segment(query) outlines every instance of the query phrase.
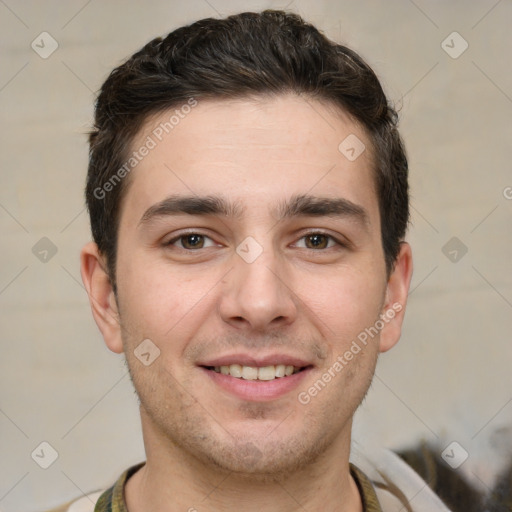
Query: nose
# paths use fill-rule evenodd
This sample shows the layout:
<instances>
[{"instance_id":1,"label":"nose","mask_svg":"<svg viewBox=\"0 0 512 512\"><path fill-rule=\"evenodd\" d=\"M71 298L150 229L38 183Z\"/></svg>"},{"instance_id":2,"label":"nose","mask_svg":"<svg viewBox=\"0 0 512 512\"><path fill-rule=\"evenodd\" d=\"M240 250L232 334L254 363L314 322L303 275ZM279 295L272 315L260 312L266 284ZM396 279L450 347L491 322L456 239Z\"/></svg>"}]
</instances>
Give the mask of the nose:
<instances>
[{"instance_id":1,"label":"nose","mask_svg":"<svg viewBox=\"0 0 512 512\"><path fill-rule=\"evenodd\" d=\"M247 261L238 254L234 254L234 268L228 275L222 291L219 307L221 318L227 323L237 328L258 331L265 331L281 328L294 322L296 318L298 298L293 291L289 276L289 271L286 267L285 262L280 262L272 250L264 249L257 259L251 262Z\"/></svg>"}]
</instances>

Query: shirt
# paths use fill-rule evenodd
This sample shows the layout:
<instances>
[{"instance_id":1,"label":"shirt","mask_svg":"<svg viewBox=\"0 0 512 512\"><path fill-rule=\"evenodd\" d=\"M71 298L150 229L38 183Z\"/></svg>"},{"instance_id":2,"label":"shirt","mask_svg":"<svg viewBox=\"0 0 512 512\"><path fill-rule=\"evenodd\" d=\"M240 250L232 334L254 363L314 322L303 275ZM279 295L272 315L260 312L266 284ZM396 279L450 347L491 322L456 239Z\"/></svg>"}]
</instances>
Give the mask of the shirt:
<instances>
[{"instance_id":1,"label":"shirt","mask_svg":"<svg viewBox=\"0 0 512 512\"><path fill-rule=\"evenodd\" d=\"M124 496L124 488L127 481L143 464L143 463L130 468L123 473L114 485L104 492L99 498L93 512L128 512ZM365 474L353 464L350 464L350 472L355 481L361 496L364 512L383 512L378 500L375 490L371 482Z\"/></svg>"},{"instance_id":2,"label":"shirt","mask_svg":"<svg viewBox=\"0 0 512 512\"><path fill-rule=\"evenodd\" d=\"M361 498L364 512L433 512L450 512L448 507L435 495L424 480L408 465L399 457L391 451L372 447L370 459L366 456L360 445L353 447L355 452L351 454L350 472L358 488ZM146 463L141 463L126 470L112 487L103 492L92 493L50 512L128 512L124 496L125 485L127 480Z\"/></svg>"}]
</instances>

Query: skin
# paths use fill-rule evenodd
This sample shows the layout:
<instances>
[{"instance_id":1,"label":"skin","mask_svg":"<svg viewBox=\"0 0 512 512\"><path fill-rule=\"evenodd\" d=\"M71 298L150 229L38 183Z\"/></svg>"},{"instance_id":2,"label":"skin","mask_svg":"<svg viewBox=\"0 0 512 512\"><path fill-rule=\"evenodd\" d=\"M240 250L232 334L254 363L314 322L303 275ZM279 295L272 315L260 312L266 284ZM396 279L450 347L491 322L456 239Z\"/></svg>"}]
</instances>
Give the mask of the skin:
<instances>
[{"instance_id":1,"label":"skin","mask_svg":"<svg viewBox=\"0 0 512 512\"><path fill-rule=\"evenodd\" d=\"M399 339L412 268L410 245L403 243L392 274L387 276L381 238L379 211L372 170L371 144L365 132L352 120L329 105L291 94L270 98L200 102L133 170L121 212L116 270L118 294L114 296L103 259L94 243L86 244L81 255L82 277L90 298L92 312L108 346L113 352L124 353L138 394L147 462L126 484L126 501L131 512L189 510L232 511L362 510L361 499L348 467L352 418L369 387L379 352L389 350ZM198 363L233 351L259 355L282 353L295 355L313 365L299 387L274 400L242 400L216 385ZM213 195L219 195L246 208L237 215L160 215L140 223L146 211L171 195ZM349 200L365 211L366 222L355 216L299 216L278 220L276 205L302 194ZM309 389L349 348L353 340L397 302L403 308L306 406L297 399L298 392ZM349 134L355 134L367 148L355 161L349 161L337 148ZM143 339L150 339L161 352L151 365L145 367L133 354ZM250 235L264 251L250 264L238 255L235 248ZM159 123L170 118L166 112L149 119L132 146L136 150ZM185 229L207 238L179 238ZM314 237L320 231L334 238Z\"/></svg>"}]
</instances>

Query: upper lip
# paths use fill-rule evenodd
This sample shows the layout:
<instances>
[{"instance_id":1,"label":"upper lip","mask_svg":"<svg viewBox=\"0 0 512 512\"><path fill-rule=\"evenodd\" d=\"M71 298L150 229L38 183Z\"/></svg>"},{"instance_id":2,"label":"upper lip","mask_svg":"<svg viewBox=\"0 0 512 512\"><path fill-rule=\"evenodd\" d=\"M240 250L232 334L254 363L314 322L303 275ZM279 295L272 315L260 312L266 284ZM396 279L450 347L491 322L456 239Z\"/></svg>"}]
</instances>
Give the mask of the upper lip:
<instances>
[{"instance_id":1,"label":"upper lip","mask_svg":"<svg viewBox=\"0 0 512 512\"><path fill-rule=\"evenodd\" d=\"M313 365L312 363L294 356L282 354L272 354L264 356L254 356L247 354L239 353L237 354L228 354L211 359L206 360L198 363L199 366L210 366L214 367L219 366L229 366L232 364L239 364L243 366L258 367L262 367L276 365L280 365L293 366L299 368Z\"/></svg>"}]
</instances>

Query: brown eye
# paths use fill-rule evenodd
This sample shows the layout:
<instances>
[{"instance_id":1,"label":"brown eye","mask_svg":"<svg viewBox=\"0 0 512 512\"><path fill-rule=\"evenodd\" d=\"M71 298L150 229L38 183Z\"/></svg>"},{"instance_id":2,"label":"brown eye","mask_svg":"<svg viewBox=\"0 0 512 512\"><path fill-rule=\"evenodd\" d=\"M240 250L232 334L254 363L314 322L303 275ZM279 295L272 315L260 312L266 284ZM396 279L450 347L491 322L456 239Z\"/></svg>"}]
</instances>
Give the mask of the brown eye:
<instances>
[{"instance_id":1,"label":"brown eye","mask_svg":"<svg viewBox=\"0 0 512 512\"><path fill-rule=\"evenodd\" d=\"M327 248L330 236L322 234L311 234L313 235L308 235L304 237L306 241L306 247L310 249L322 249Z\"/></svg>"},{"instance_id":2,"label":"brown eye","mask_svg":"<svg viewBox=\"0 0 512 512\"><path fill-rule=\"evenodd\" d=\"M164 245L169 246L175 246L179 249L190 250L197 250L216 245L211 238L205 235L198 233L187 233L179 236L171 240Z\"/></svg>"},{"instance_id":3,"label":"brown eye","mask_svg":"<svg viewBox=\"0 0 512 512\"><path fill-rule=\"evenodd\" d=\"M318 252L332 252L328 250L346 249L350 246L345 242L343 242L328 233L320 231L312 231L305 234L293 245L296 247Z\"/></svg>"},{"instance_id":4,"label":"brown eye","mask_svg":"<svg viewBox=\"0 0 512 512\"><path fill-rule=\"evenodd\" d=\"M180 237L183 248L188 249L196 249L204 247L204 236L197 234L191 234Z\"/></svg>"}]
</instances>

